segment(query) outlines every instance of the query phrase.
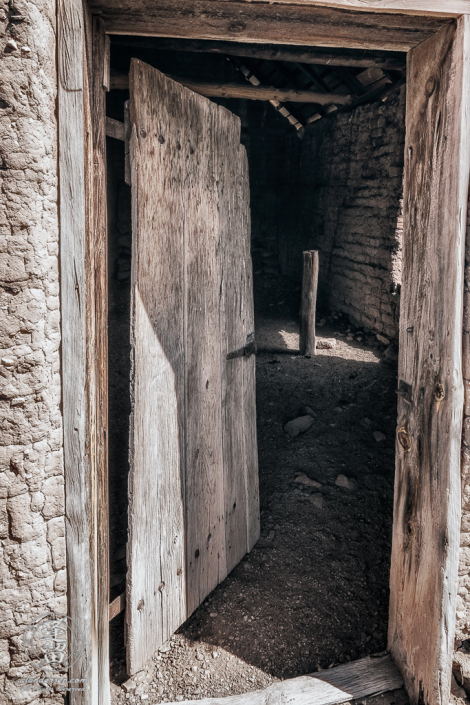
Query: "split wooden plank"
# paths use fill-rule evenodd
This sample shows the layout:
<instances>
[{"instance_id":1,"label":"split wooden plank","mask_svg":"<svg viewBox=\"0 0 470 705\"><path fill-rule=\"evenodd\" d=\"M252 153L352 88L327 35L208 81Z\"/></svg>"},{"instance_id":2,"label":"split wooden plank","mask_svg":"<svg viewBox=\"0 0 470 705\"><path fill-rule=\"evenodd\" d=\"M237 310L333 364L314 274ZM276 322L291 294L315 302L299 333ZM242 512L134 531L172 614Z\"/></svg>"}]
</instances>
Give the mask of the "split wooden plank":
<instances>
[{"instance_id":1,"label":"split wooden plank","mask_svg":"<svg viewBox=\"0 0 470 705\"><path fill-rule=\"evenodd\" d=\"M119 121L114 119L107 116L106 119L106 136L122 141L125 141L125 123Z\"/></svg>"},{"instance_id":2,"label":"split wooden plank","mask_svg":"<svg viewBox=\"0 0 470 705\"><path fill-rule=\"evenodd\" d=\"M199 700L183 701L182 705L270 705L274 703L295 703L295 705L338 705L354 699L377 695L403 687L403 680L390 658L386 656L381 658L366 658L313 674L276 683L263 690L220 698L206 698Z\"/></svg>"},{"instance_id":3,"label":"split wooden plank","mask_svg":"<svg viewBox=\"0 0 470 705\"><path fill-rule=\"evenodd\" d=\"M351 104L352 98L348 95L332 93L320 93L308 90L282 89L268 86L232 83L221 83L197 82L175 76L168 76L173 80L188 88L194 92L209 97L238 98L252 100L275 100L281 102L315 103L321 105L346 105ZM111 87L115 89L124 89L128 87L128 75L113 75L111 81Z\"/></svg>"},{"instance_id":4,"label":"split wooden plank","mask_svg":"<svg viewBox=\"0 0 470 705\"><path fill-rule=\"evenodd\" d=\"M125 144L124 149L124 180L127 185L131 187L131 178L130 155L130 145L131 129L130 125L129 104L129 99L124 104L124 140Z\"/></svg>"},{"instance_id":5,"label":"split wooden plank","mask_svg":"<svg viewBox=\"0 0 470 705\"><path fill-rule=\"evenodd\" d=\"M403 278L401 297L399 375L400 385L411 385L411 403L401 397L399 402L391 576L389 648L403 676L412 703L424 702L429 705L449 702L452 658L454 640L460 525L460 448L463 410L462 337L464 249L470 165L468 125L470 112L470 16L464 16L413 50L409 55L405 155Z\"/></svg>"},{"instance_id":6,"label":"split wooden plank","mask_svg":"<svg viewBox=\"0 0 470 705\"><path fill-rule=\"evenodd\" d=\"M400 52L373 51L338 49L325 50L314 47L308 47L268 44L261 45L224 41L199 40L152 37L138 37L115 35L113 39L113 44L120 46L148 48L160 51L164 50L211 53L233 56L279 61L296 62L302 64L315 64L347 67L380 68L386 70L403 70L406 66L406 55Z\"/></svg>"},{"instance_id":7,"label":"split wooden plank","mask_svg":"<svg viewBox=\"0 0 470 705\"><path fill-rule=\"evenodd\" d=\"M94 430L93 502L95 543L94 549L95 615L97 635L97 681L100 688L95 687L100 705L108 705L110 701L109 678L109 534L108 451L108 284L107 273L108 269L106 143L106 93L107 87L103 78L109 74L109 43L103 20L95 15L92 25L92 102L91 119L93 150L92 162L93 168L93 226L90 236L93 258L89 265L88 273L93 292L89 299L93 301L93 337L88 344L89 369L93 369L95 393L93 414L95 419Z\"/></svg>"},{"instance_id":8,"label":"split wooden plank","mask_svg":"<svg viewBox=\"0 0 470 705\"><path fill-rule=\"evenodd\" d=\"M112 0L92 0L92 9L103 17L110 33L118 34L213 40L304 45L308 46L408 51L429 37L450 20L436 16L419 16L396 13L360 12L354 9L336 8L305 4L246 2L242 0L181 0L177 4L170 0L123 0L117 9Z\"/></svg>"},{"instance_id":9,"label":"split wooden plank","mask_svg":"<svg viewBox=\"0 0 470 705\"><path fill-rule=\"evenodd\" d=\"M303 251L303 270L300 321L300 332L299 347L301 355L314 356L316 353L316 307L319 267L319 255L318 251Z\"/></svg>"},{"instance_id":10,"label":"split wooden plank","mask_svg":"<svg viewBox=\"0 0 470 705\"><path fill-rule=\"evenodd\" d=\"M133 240L131 294L131 398L129 508L129 535L127 549L126 623L127 627L127 669L131 675L142 669L146 662L187 617L184 514L186 433L184 420L185 398L185 356L184 343L185 321L185 218L183 193L187 167L183 160L174 158L178 153L178 131L170 128L174 112L180 108L176 98L169 94L160 74L141 62L132 61L130 75L130 116L132 131L130 144Z\"/></svg>"}]
</instances>

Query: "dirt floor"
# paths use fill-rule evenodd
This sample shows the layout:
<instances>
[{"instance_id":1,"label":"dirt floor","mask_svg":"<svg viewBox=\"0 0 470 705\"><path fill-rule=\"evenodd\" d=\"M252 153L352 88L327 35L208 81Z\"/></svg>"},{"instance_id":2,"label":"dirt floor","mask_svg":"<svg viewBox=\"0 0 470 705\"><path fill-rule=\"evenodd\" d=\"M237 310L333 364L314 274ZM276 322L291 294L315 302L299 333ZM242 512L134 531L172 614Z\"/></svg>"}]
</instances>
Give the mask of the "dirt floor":
<instances>
[{"instance_id":1,"label":"dirt floor","mask_svg":"<svg viewBox=\"0 0 470 705\"><path fill-rule=\"evenodd\" d=\"M353 328L345 316L319 314L318 338L335 340L333 348L320 350L313 359L286 354L260 354L257 358L257 396L261 515L261 538L255 547L159 652L143 673L126 684L121 615L112 622L114 650L112 666L113 702L165 702L242 693L268 686L276 680L311 673L386 649L390 550L392 520L396 407L396 349L381 342L370 332ZM298 292L285 285L281 290L278 277L262 277L256 284L256 336L260 345L298 348ZM302 415L314 421L308 430L292 438L284 429L286 423ZM406 705L402 690L362 702Z\"/></svg>"}]
</instances>

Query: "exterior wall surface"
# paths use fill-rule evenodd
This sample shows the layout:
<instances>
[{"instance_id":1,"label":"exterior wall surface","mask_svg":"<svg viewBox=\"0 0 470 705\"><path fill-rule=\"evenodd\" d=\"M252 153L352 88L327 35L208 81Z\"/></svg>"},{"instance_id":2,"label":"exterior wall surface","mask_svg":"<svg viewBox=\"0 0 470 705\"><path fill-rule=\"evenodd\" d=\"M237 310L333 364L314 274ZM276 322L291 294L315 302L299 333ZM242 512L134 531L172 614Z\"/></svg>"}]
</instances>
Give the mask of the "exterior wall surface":
<instances>
[{"instance_id":1,"label":"exterior wall surface","mask_svg":"<svg viewBox=\"0 0 470 705\"><path fill-rule=\"evenodd\" d=\"M60 402L60 331L58 253L56 88L56 21L55 0L12 0L3 4L0 10L1 29L2 83L0 90L0 301L0 377L1 537L2 551L0 561L0 703L62 702L61 694L39 699L33 692L21 693L14 683L16 676L33 675L22 645L22 637L26 625L37 616L51 610L66 613L66 591L62 441Z\"/></svg>"},{"instance_id":2,"label":"exterior wall surface","mask_svg":"<svg viewBox=\"0 0 470 705\"><path fill-rule=\"evenodd\" d=\"M320 253L319 301L331 309L347 313L354 323L393 338L398 336L399 294L401 275L401 244L402 228L401 209L405 129L405 105L403 93L384 103L379 102L322 120L306 128L302 143L300 174L300 217L298 246L291 248L292 257L285 260L286 273L296 276L301 249L318 249Z\"/></svg>"}]
</instances>

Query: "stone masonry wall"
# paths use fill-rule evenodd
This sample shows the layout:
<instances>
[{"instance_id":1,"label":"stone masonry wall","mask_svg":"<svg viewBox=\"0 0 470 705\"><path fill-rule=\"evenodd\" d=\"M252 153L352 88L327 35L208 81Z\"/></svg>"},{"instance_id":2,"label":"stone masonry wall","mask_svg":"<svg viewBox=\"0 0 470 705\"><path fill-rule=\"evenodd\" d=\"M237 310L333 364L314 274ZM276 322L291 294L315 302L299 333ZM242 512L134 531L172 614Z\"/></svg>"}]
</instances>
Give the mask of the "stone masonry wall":
<instances>
[{"instance_id":1,"label":"stone masonry wall","mask_svg":"<svg viewBox=\"0 0 470 705\"><path fill-rule=\"evenodd\" d=\"M56 63L56 13L54 0L4 0L0 6L2 79L0 90L0 422L0 503L1 525L0 596L0 703L62 703L62 695L38 699L36 692L21 693L13 683L16 676L33 675L21 642L25 627L34 617L50 610L66 612L66 583L64 527L64 490L60 401L60 338L57 187Z\"/></svg>"},{"instance_id":2,"label":"stone masonry wall","mask_svg":"<svg viewBox=\"0 0 470 705\"><path fill-rule=\"evenodd\" d=\"M354 323L391 338L398 337L399 293L401 277L402 193L405 129L405 92L384 103L379 102L322 120L306 128L302 142L299 195L301 210L298 246L291 249L293 259L285 261L286 273L296 274L301 249L318 249L320 253L319 302L334 310L346 312Z\"/></svg>"}]
</instances>

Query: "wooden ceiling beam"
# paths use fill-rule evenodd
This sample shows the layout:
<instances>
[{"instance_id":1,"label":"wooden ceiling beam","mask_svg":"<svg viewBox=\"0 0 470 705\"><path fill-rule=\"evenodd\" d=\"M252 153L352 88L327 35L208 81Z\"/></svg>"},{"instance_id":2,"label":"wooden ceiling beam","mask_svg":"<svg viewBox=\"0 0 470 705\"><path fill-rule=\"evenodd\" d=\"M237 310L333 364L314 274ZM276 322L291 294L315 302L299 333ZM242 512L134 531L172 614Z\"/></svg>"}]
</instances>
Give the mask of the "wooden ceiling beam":
<instances>
[{"instance_id":1,"label":"wooden ceiling beam","mask_svg":"<svg viewBox=\"0 0 470 705\"><path fill-rule=\"evenodd\" d=\"M199 94L208 97L235 98L257 100L273 100L281 102L312 103L319 105L329 105L333 104L348 105L352 102L351 96L331 93L321 93L310 91L289 89L247 84L198 82L178 77L170 76L168 77ZM129 79L127 74L111 74L111 89L129 89Z\"/></svg>"},{"instance_id":2,"label":"wooden ceiling beam","mask_svg":"<svg viewBox=\"0 0 470 705\"><path fill-rule=\"evenodd\" d=\"M210 53L256 59L281 61L305 64L367 68L380 68L384 70L403 70L406 66L406 55L401 52L372 51L339 49L326 50L321 48L266 44L260 45L221 41L181 39L155 37L141 37L116 35L111 38L114 45L168 51L185 51L199 53Z\"/></svg>"},{"instance_id":3,"label":"wooden ceiling beam","mask_svg":"<svg viewBox=\"0 0 470 705\"><path fill-rule=\"evenodd\" d=\"M228 41L236 40L246 43L273 43L312 46L399 51L408 51L439 30L449 20L431 16L427 17L390 13L364 12L303 4L290 5L285 3L249 2L236 0L141 0L90 0L91 10L104 18L108 33Z\"/></svg>"}]
</instances>

